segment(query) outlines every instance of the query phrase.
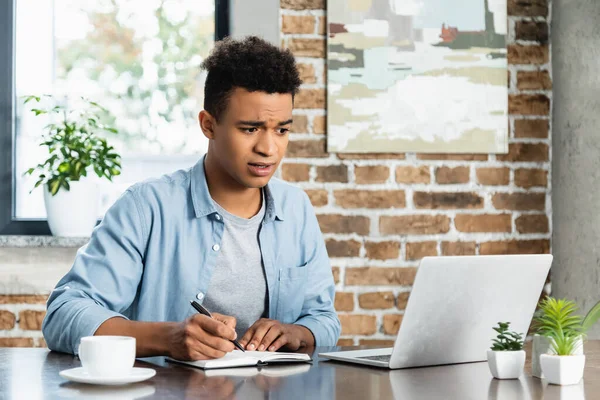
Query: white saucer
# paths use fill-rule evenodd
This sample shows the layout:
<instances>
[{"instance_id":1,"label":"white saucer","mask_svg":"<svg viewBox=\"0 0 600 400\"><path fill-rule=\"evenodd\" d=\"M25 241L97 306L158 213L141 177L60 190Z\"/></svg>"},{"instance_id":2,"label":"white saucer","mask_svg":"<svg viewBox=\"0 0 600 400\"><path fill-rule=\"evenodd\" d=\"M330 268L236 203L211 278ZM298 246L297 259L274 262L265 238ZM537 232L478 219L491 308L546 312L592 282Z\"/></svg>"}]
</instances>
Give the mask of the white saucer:
<instances>
[{"instance_id":1,"label":"white saucer","mask_svg":"<svg viewBox=\"0 0 600 400\"><path fill-rule=\"evenodd\" d=\"M145 368L133 367L131 373L127 375L111 377L97 377L89 374L81 367L60 371L59 375L64 378L74 382L102 385L120 385L143 381L153 377L156 373L155 369Z\"/></svg>"}]
</instances>

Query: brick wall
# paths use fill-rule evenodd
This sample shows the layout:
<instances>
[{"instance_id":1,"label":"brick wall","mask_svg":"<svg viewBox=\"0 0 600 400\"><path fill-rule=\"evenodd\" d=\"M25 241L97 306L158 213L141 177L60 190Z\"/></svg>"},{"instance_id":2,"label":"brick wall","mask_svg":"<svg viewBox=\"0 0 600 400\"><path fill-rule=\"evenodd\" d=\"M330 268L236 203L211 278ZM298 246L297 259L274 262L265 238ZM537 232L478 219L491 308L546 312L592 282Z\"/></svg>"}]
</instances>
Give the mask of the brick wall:
<instances>
[{"instance_id":1,"label":"brick wall","mask_svg":"<svg viewBox=\"0 0 600 400\"><path fill-rule=\"evenodd\" d=\"M304 188L315 207L332 262L337 291L336 306L343 326L341 344L389 344L398 330L420 257L431 255L458 255L550 252L551 222L550 183L551 110L552 90L549 37L550 32L550 0L508 0L509 121L510 145L508 155L476 154L471 155L393 154L330 154L326 152L325 90L326 86L326 16L324 0L281 0L282 46L289 48L296 54L304 84L296 100L293 131L286 160L282 167L282 177Z\"/></svg>"},{"instance_id":2,"label":"brick wall","mask_svg":"<svg viewBox=\"0 0 600 400\"><path fill-rule=\"evenodd\" d=\"M47 347L41 333L41 326L45 313L45 304L47 297L46 295L0 295L0 347Z\"/></svg>"}]
</instances>

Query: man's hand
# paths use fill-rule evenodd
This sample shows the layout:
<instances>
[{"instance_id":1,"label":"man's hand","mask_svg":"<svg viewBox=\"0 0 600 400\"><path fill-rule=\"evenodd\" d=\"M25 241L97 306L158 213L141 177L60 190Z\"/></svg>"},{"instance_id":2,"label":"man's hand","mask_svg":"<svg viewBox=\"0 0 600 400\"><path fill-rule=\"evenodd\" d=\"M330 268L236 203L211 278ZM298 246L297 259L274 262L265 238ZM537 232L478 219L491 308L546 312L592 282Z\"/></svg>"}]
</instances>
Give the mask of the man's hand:
<instances>
[{"instance_id":1,"label":"man's hand","mask_svg":"<svg viewBox=\"0 0 600 400\"><path fill-rule=\"evenodd\" d=\"M223 357L227 353L233 351L235 347L231 341L235 339L237 335L235 331L236 321L233 317L222 315L217 313L213 313L211 318L201 314L196 314L182 322L176 325L169 336L169 356L175 359L184 360L203 360Z\"/></svg>"},{"instance_id":2,"label":"man's hand","mask_svg":"<svg viewBox=\"0 0 600 400\"><path fill-rule=\"evenodd\" d=\"M310 330L304 326L292 324L283 324L278 321L269 319L262 318L253 324L244 335L239 342L246 350L271 351L276 351L284 346L290 350L295 351L302 347L314 344L314 338Z\"/></svg>"}]
</instances>

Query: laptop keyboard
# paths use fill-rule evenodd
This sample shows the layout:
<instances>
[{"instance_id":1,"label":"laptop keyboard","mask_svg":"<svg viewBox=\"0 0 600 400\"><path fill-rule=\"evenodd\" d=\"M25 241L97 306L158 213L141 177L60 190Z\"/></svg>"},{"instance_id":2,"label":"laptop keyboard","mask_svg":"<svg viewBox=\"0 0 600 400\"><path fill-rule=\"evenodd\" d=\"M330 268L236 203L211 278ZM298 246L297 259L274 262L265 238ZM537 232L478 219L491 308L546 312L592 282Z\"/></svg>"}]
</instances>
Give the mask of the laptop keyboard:
<instances>
[{"instance_id":1,"label":"laptop keyboard","mask_svg":"<svg viewBox=\"0 0 600 400\"><path fill-rule=\"evenodd\" d=\"M357 357L355 358L362 359L371 360L376 361L389 362L391 358L391 355L380 355L376 356L369 356Z\"/></svg>"}]
</instances>

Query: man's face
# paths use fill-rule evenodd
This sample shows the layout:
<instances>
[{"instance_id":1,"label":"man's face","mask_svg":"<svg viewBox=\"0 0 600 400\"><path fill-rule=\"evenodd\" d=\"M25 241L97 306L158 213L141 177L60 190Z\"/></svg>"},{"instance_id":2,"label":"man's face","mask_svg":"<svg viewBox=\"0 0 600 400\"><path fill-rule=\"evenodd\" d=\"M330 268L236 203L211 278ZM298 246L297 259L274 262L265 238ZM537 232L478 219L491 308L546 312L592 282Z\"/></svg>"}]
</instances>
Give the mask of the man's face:
<instances>
[{"instance_id":1,"label":"man's face","mask_svg":"<svg viewBox=\"0 0 600 400\"><path fill-rule=\"evenodd\" d=\"M285 153L288 143L288 132L291 126L293 105L291 94L268 94L264 92L251 92L237 87L230 97L225 111L218 122L209 114L205 111L200 112L200 121L204 134L211 140L210 149L214 158L229 175L240 184L248 188L259 188L265 186L272 177Z\"/></svg>"}]
</instances>

